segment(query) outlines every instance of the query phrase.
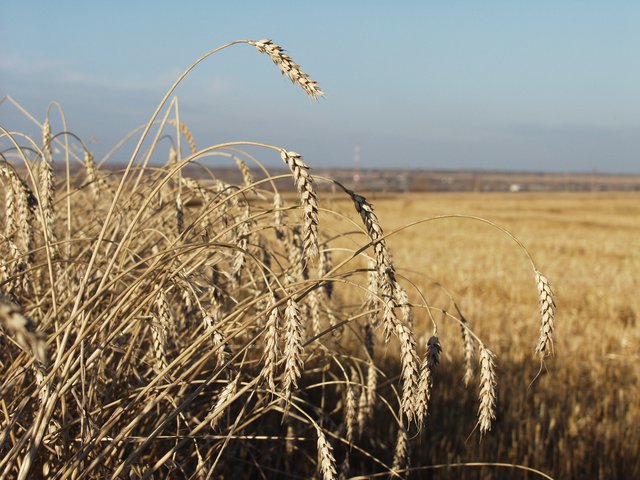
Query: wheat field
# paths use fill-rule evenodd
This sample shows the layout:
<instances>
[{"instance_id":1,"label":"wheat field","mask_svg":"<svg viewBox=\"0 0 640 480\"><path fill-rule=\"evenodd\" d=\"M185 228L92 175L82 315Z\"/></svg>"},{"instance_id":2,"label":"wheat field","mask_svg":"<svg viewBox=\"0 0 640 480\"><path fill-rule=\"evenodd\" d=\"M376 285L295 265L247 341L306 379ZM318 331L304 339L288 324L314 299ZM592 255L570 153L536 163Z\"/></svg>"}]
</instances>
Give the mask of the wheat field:
<instances>
[{"instance_id":1,"label":"wheat field","mask_svg":"<svg viewBox=\"0 0 640 480\"><path fill-rule=\"evenodd\" d=\"M639 447L640 443L639 374L640 345L638 281L640 236L640 198L638 194L593 193L489 194L458 193L452 194L417 194L371 197L382 223L391 231L416 220L447 215L470 215L492 220L508 229L524 242L552 280L557 299L555 357L547 361L544 373L529 387L539 370L530 341L536 330L535 290L522 253L508 239L485 224L460 218L447 218L431 221L388 238L399 265L411 265L410 270L398 270L429 295L430 304L451 310L449 298L433 286L436 282L449 287L477 334L486 340L498 357L498 416L495 429L481 441L469 436L474 424L474 392L463 389L460 365L464 355L457 341L443 342L442 362L436 375L432 407L425 439L415 439L412 459L424 465L474 461L516 463L534 466L556 478L636 478L640 473ZM512 473L484 467L481 472L450 470L445 473L433 473L433 478L514 478ZM456 338L456 331L443 330L442 338Z\"/></svg>"},{"instance_id":2,"label":"wheat field","mask_svg":"<svg viewBox=\"0 0 640 480\"><path fill-rule=\"evenodd\" d=\"M0 478L299 478L452 477L459 478L576 478L638 475L637 376L632 363L639 355L634 247L637 212L634 196L412 195L367 198L332 179L312 174L303 156L284 147L243 140L199 147L171 94L192 68L225 47L249 47L270 58L282 73L314 100L323 91L281 47L268 40L239 40L210 51L193 63L167 92L148 122L106 155L123 166L108 169L67 126L62 107L53 103L40 121L7 96L0 108L17 107L39 127L41 139L2 127L0 135L13 146L1 153L0 176L4 196L0 273L0 367ZM243 180L230 185L216 175L216 160L234 160ZM283 162L288 173L272 175L263 163ZM186 166L197 167L200 175L188 176Z\"/></svg>"}]
</instances>

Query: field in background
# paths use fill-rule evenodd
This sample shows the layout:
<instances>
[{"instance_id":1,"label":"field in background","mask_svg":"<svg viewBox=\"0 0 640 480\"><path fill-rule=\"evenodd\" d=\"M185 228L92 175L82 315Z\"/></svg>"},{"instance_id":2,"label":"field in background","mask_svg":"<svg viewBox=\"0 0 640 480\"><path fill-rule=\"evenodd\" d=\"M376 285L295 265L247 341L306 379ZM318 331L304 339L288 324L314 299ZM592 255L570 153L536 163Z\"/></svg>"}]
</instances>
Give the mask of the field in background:
<instances>
[{"instance_id":1,"label":"field in background","mask_svg":"<svg viewBox=\"0 0 640 480\"><path fill-rule=\"evenodd\" d=\"M604 192L609 191L640 192L640 175L603 174L596 171L585 173L570 172L566 173L468 170L365 170L358 172L346 169L342 170L327 170L329 176L353 187L355 191L362 190L385 192L552 192L564 191L573 192Z\"/></svg>"},{"instance_id":2,"label":"field in background","mask_svg":"<svg viewBox=\"0 0 640 480\"><path fill-rule=\"evenodd\" d=\"M416 220L447 214L469 214L495 221L522 240L551 281L557 296L555 358L546 363L547 371L530 387L539 367L532 342L539 326L535 284L525 255L505 235L484 223L460 218L434 220L390 236L389 241L397 265L412 268L399 271L427 293L430 304L447 309L454 308L433 281L448 287L477 333L498 356L498 419L492 431L479 443L477 435L468 438L475 425L477 385L466 391L462 383L462 351L459 328L447 321L438 322L443 355L435 380L426 434L412 443L412 466L469 461L518 463L538 468L556 478L637 478L640 473L640 460L638 456L640 413L640 385L638 381L640 353L639 299L640 281L640 195L634 194L417 194L370 197L387 232ZM514 478L515 472L485 467L479 471L464 469L432 472L434 478ZM352 207L349 201L323 202L319 206L348 212ZM417 324L416 335L425 339L432 334L424 319Z\"/></svg>"},{"instance_id":3,"label":"field in background","mask_svg":"<svg viewBox=\"0 0 640 480\"><path fill-rule=\"evenodd\" d=\"M623 192L627 193L640 192L640 175L606 174L597 172L585 173L572 172L568 173L462 170L401 170L385 169L356 171L348 168L313 168L313 174L334 179L354 190L381 193L454 192L529 193L552 192L597 192L604 193ZM242 174L231 161L217 160L215 170L216 177L230 184L239 184L243 182ZM188 176L199 179L208 179L209 173L199 165L186 165L182 171ZM107 163L104 168L116 173L123 170L126 165L121 160ZM271 175L288 174L278 163L275 168L268 168ZM20 161L19 155L8 152L7 156L19 169ZM289 182L281 181L278 188L291 191L293 187ZM257 169L253 169L254 178L264 178L264 173ZM64 175L64 165L58 165L56 174ZM73 163L70 170L75 173L81 166ZM325 190L333 188L329 185L321 183L318 187ZM164 157L160 157L156 162L164 162Z\"/></svg>"},{"instance_id":4,"label":"field in background","mask_svg":"<svg viewBox=\"0 0 640 480\"><path fill-rule=\"evenodd\" d=\"M315 174L337 180L355 191L365 191L382 193L403 192L520 192L524 193L543 192L640 192L640 175L605 174L596 172L586 173L569 173L490 171L456 170L402 170L384 169L372 170L368 169L359 171L347 168L321 168L313 170ZM237 183L242 180L240 172L234 167L216 168L216 175L230 183ZM184 169L190 176L203 177L203 169L196 166L189 166ZM283 169L270 169L271 174L286 173ZM284 183L282 188L291 188L289 184ZM258 177L262 172L256 172Z\"/></svg>"}]
</instances>

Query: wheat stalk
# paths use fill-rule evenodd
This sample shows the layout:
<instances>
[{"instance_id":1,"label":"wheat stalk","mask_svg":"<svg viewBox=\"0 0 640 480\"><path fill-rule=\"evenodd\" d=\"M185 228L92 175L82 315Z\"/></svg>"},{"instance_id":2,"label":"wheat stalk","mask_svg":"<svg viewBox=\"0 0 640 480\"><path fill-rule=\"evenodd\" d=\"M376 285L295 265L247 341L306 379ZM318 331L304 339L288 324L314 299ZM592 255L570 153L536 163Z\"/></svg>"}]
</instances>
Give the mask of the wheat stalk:
<instances>
[{"instance_id":1,"label":"wheat stalk","mask_svg":"<svg viewBox=\"0 0 640 480\"><path fill-rule=\"evenodd\" d=\"M209 191L196 180L192 178L181 176L180 180L183 186L196 193L202 200L206 205L213 203L214 201L213 197Z\"/></svg>"},{"instance_id":2,"label":"wheat stalk","mask_svg":"<svg viewBox=\"0 0 640 480\"><path fill-rule=\"evenodd\" d=\"M274 305L271 309L266 326L264 356L263 366L261 374L261 377L265 379L270 390L275 392L275 374L277 365L278 349L278 325L280 317L279 309Z\"/></svg>"},{"instance_id":3,"label":"wheat stalk","mask_svg":"<svg viewBox=\"0 0 640 480\"><path fill-rule=\"evenodd\" d=\"M165 368L169 363L168 357L169 343L169 339L173 329L173 321L164 291L160 290L155 299L155 314L152 319L151 327L152 335L152 342L154 351L154 355L158 363L158 367L161 369Z\"/></svg>"},{"instance_id":4,"label":"wheat stalk","mask_svg":"<svg viewBox=\"0 0 640 480\"><path fill-rule=\"evenodd\" d=\"M45 381L46 369L48 362L46 341L43 334L36 332L32 321L23 315L18 306L7 302L0 298L0 326L11 334L17 343L26 351L30 351L36 361L32 366L35 373L35 378L38 391L39 406L43 409L50 393L50 384ZM50 434L46 443L54 448L56 454L59 458L62 453L62 449L59 442L60 423L53 417L47 425L47 430ZM46 461L48 470L50 465Z\"/></svg>"},{"instance_id":5,"label":"wheat stalk","mask_svg":"<svg viewBox=\"0 0 640 480\"><path fill-rule=\"evenodd\" d=\"M210 191L195 180L191 178L180 176L180 180L183 187L185 187L193 192L200 198L201 198L204 205L209 205L214 203L214 198ZM210 220L208 215L203 218L199 224L203 234L206 234L207 230L210 225Z\"/></svg>"},{"instance_id":6,"label":"wheat stalk","mask_svg":"<svg viewBox=\"0 0 640 480\"><path fill-rule=\"evenodd\" d=\"M182 234L184 230L184 212L182 198L180 194L178 194L175 201L176 217L176 227L178 235Z\"/></svg>"},{"instance_id":7,"label":"wheat stalk","mask_svg":"<svg viewBox=\"0 0 640 480\"><path fill-rule=\"evenodd\" d=\"M357 194L350 190L343 187L347 194L351 197L357 211L361 217L373 245L376 262L376 267L377 273L376 280L377 286L371 291L379 293L382 302L383 312L382 318L385 335L385 340L388 342L392 333L396 329L396 325L399 321L395 313L396 301L396 295L395 288L397 284L395 270L384 237L384 232L371 204L362 196Z\"/></svg>"},{"instance_id":8,"label":"wheat stalk","mask_svg":"<svg viewBox=\"0 0 640 480\"><path fill-rule=\"evenodd\" d=\"M172 144L169 149L169 153L168 158L166 165L166 167L167 167L172 169L176 167L178 163L178 151L174 147ZM162 194L162 189L161 192Z\"/></svg>"},{"instance_id":9,"label":"wheat stalk","mask_svg":"<svg viewBox=\"0 0 640 480\"><path fill-rule=\"evenodd\" d=\"M41 409L42 408L46 408L46 403L50 394L50 384L45 381L46 375L46 370L44 365L38 362L34 367L36 383L38 390L38 396ZM53 447L57 457L59 458L62 454L62 447L60 444L60 438L61 426L57 418L52 417L47 424L47 431L49 434L44 443ZM51 465L49 463L46 468L51 469Z\"/></svg>"},{"instance_id":10,"label":"wheat stalk","mask_svg":"<svg viewBox=\"0 0 640 480\"><path fill-rule=\"evenodd\" d=\"M218 328L222 324L223 320L222 314L223 308L221 295L218 288L211 288L211 308L209 312L202 310L201 314L205 332L209 335L217 356L217 365L220 366L227 362L229 355L229 347L225 340L225 338ZM214 280L218 277L214 274Z\"/></svg>"},{"instance_id":11,"label":"wheat stalk","mask_svg":"<svg viewBox=\"0 0 640 480\"><path fill-rule=\"evenodd\" d=\"M317 336L322 330L321 323L321 318L320 305L319 294L317 290L313 290L308 293L306 298L308 306L309 306L311 321L312 332L313 336Z\"/></svg>"},{"instance_id":12,"label":"wheat stalk","mask_svg":"<svg viewBox=\"0 0 640 480\"><path fill-rule=\"evenodd\" d=\"M409 298L407 293L405 289L396 281L394 284L393 294L395 303L399 306L403 321L412 328L414 323L413 313L409 302Z\"/></svg>"},{"instance_id":13,"label":"wheat stalk","mask_svg":"<svg viewBox=\"0 0 640 480\"><path fill-rule=\"evenodd\" d=\"M266 53L278 67L283 75L286 75L293 83L298 85L314 100L325 95L315 81L310 78L284 51L279 45L275 44L269 39L263 39L258 41L250 41L249 44L255 46L258 51L262 53Z\"/></svg>"},{"instance_id":14,"label":"wheat stalk","mask_svg":"<svg viewBox=\"0 0 640 480\"><path fill-rule=\"evenodd\" d=\"M366 384L367 400L367 411L371 414L375 406L376 398L377 394L378 376L378 372L374 363L373 360L369 360L367 367L367 380Z\"/></svg>"},{"instance_id":15,"label":"wheat stalk","mask_svg":"<svg viewBox=\"0 0 640 480\"><path fill-rule=\"evenodd\" d=\"M399 477L398 473L406 468L410 464L409 455L409 440L408 431L401 425L398 430L392 465L392 474Z\"/></svg>"},{"instance_id":16,"label":"wheat stalk","mask_svg":"<svg viewBox=\"0 0 640 480\"><path fill-rule=\"evenodd\" d=\"M47 116L43 125L42 130L42 135L43 151L45 158L50 159L53 154L51 145L52 139L52 134L50 121Z\"/></svg>"},{"instance_id":17,"label":"wheat stalk","mask_svg":"<svg viewBox=\"0 0 640 480\"><path fill-rule=\"evenodd\" d=\"M401 403L402 409L409 421L413 420L416 414L417 405L416 404L416 397L419 380L419 360L416 351L416 342L414 334L410 327L400 322L396 323L396 332L400 343L402 370L401 374L402 380L402 394Z\"/></svg>"},{"instance_id":18,"label":"wheat stalk","mask_svg":"<svg viewBox=\"0 0 640 480\"><path fill-rule=\"evenodd\" d=\"M362 436L366 430L366 425L368 420L371 416L371 411L372 411L369 407L369 398L367 390L368 386L367 388L363 388L360 393L358 401L357 413L357 430L358 438L362 438Z\"/></svg>"},{"instance_id":19,"label":"wheat stalk","mask_svg":"<svg viewBox=\"0 0 640 480\"><path fill-rule=\"evenodd\" d=\"M318 458L318 469L322 476L323 480L333 480L337 478L336 462L333 454L333 450L320 427L316 425Z\"/></svg>"},{"instance_id":20,"label":"wheat stalk","mask_svg":"<svg viewBox=\"0 0 640 480\"><path fill-rule=\"evenodd\" d=\"M23 180L16 177L17 182L14 187L17 193L18 228L22 242L22 251L29 252L33 249L33 235L34 235L32 223L33 213L33 209L37 201L31 191Z\"/></svg>"},{"instance_id":21,"label":"wheat stalk","mask_svg":"<svg viewBox=\"0 0 640 480\"><path fill-rule=\"evenodd\" d=\"M237 246L234 255L232 266L232 271L233 277L236 282L239 282L243 269L245 266L249 243L249 239L251 232L251 224L249 206L247 205L242 217L238 219L238 223L232 231L234 235L234 242Z\"/></svg>"},{"instance_id":22,"label":"wheat stalk","mask_svg":"<svg viewBox=\"0 0 640 480\"><path fill-rule=\"evenodd\" d=\"M19 248L11 238L7 238L6 241L8 248L11 261L6 264L7 266L3 268L4 281L8 281L6 291L12 298L16 299L20 289L25 296L31 290L31 281L28 272L29 265L27 257L21 253Z\"/></svg>"},{"instance_id":23,"label":"wheat stalk","mask_svg":"<svg viewBox=\"0 0 640 480\"><path fill-rule=\"evenodd\" d=\"M273 196L273 205L275 221L275 225L274 225L277 238L281 241L285 236L284 227L286 223L285 212L283 211L284 203L280 194L277 191Z\"/></svg>"},{"instance_id":24,"label":"wheat stalk","mask_svg":"<svg viewBox=\"0 0 640 480\"><path fill-rule=\"evenodd\" d=\"M367 201L365 197L345 188L346 193L350 196L358 213L361 218L373 245L376 258L376 267L384 274L394 274L387 280L393 284L395 280L395 271L392 264L391 257L384 236L384 232L377 216L374 211L373 206Z\"/></svg>"},{"instance_id":25,"label":"wheat stalk","mask_svg":"<svg viewBox=\"0 0 640 480\"><path fill-rule=\"evenodd\" d=\"M333 268L333 264L330 250L326 249L321 250L318 265L318 275L320 279L326 277ZM333 291L333 281L323 281L322 286L326 297L330 302Z\"/></svg>"},{"instance_id":26,"label":"wheat stalk","mask_svg":"<svg viewBox=\"0 0 640 480\"><path fill-rule=\"evenodd\" d=\"M281 154L281 158L289 167L294 179L295 184L299 195L304 221L303 231L305 252L307 259L314 259L318 254L318 211L317 198L313 184L312 178L308 172L308 166L304 163L300 154L282 149Z\"/></svg>"},{"instance_id":27,"label":"wheat stalk","mask_svg":"<svg viewBox=\"0 0 640 480\"><path fill-rule=\"evenodd\" d=\"M377 307L379 300L379 284L378 273L375 262L370 259L368 263L367 276L368 281L367 285L365 301L363 307L364 311L372 310L373 311L370 316L370 321L365 324L365 326L370 337L373 341L373 327L378 326L379 322Z\"/></svg>"},{"instance_id":28,"label":"wheat stalk","mask_svg":"<svg viewBox=\"0 0 640 480\"><path fill-rule=\"evenodd\" d=\"M242 175L245 186L249 187L254 184L254 179L250 169L244 160L239 157L235 156L234 157L236 164Z\"/></svg>"},{"instance_id":29,"label":"wheat stalk","mask_svg":"<svg viewBox=\"0 0 640 480\"><path fill-rule=\"evenodd\" d=\"M213 328L211 331L211 340L214 348L216 352L217 362L217 366L220 367L224 365L228 362L230 355L228 344L226 343L224 335L217 329Z\"/></svg>"},{"instance_id":30,"label":"wheat stalk","mask_svg":"<svg viewBox=\"0 0 640 480\"><path fill-rule=\"evenodd\" d=\"M239 375L232 380L228 382L219 395L218 399L209 412L207 416L211 428L215 430L222 415L230 405L231 398L236 394L239 380Z\"/></svg>"},{"instance_id":31,"label":"wheat stalk","mask_svg":"<svg viewBox=\"0 0 640 480\"><path fill-rule=\"evenodd\" d=\"M293 298L288 298L287 305L284 315L285 339L285 346L284 353L285 361L283 387L285 399L290 402L293 389L297 388L303 365L302 353L303 351L303 330L302 321L298 304Z\"/></svg>"},{"instance_id":32,"label":"wheat stalk","mask_svg":"<svg viewBox=\"0 0 640 480\"><path fill-rule=\"evenodd\" d=\"M42 209L43 217L43 223L46 230L47 238L49 243L55 243L56 239L54 231L55 216L54 205L55 188L53 164L50 156L45 156L39 164L40 190L40 202Z\"/></svg>"},{"instance_id":33,"label":"wheat stalk","mask_svg":"<svg viewBox=\"0 0 640 480\"><path fill-rule=\"evenodd\" d=\"M418 424L422 426L427 414L433 385L433 372L439 363L442 350L438 337L435 334L429 338L427 345L427 349L421 370L418 392L417 410L416 415Z\"/></svg>"},{"instance_id":34,"label":"wheat stalk","mask_svg":"<svg viewBox=\"0 0 640 480\"><path fill-rule=\"evenodd\" d=\"M291 457L295 451L295 445L294 441L297 436L296 431L292 423L288 423L287 427L285 445L285 450L287 457Z\"/></svg>"},{"instance_id":35,"label":"wheat stalk","mask_svg":"<svg viewBox=\"0 0 640 480\"><path fill-rule=\"evenodd\" d=\"M346 434L345 438L348 443L352 443L356 433L358 414L358 404L356 398L355 380L357 379L357 373L352 366L351 379L346 379L345 388L345 415L344 422L346 430Z\"/></svg>"},{"instance_id":36,"label":"wheat stalk","mask_svg":"<svg viewBox=\"0 0 640 480\"><path fill-rule=\"evenodd\" d=\"M11 192L11 198L7 204L7 223L5 230L7 237L14 239L21 252L28 253L33 249L33 230L32 225L33 209L38 202L24 180L19 177L14 170L4 163L0 163L0 174L8 180ZM9 196L8 192L5 196Z\"/></svg>"},{"instance_id":37,"label":"wheat stalk","mask_svg":"<svg viewBox=\"0 0 640 480\"><path fill-rule=\"evenodd\" d=\"M16 227L16 223L17 219L16 216L15 193L10 183L5 189L5 236L9 238L13 237Z\"/></svg>"},{"instance_id":38,"label":"wheat stalk","mask_svg":"<svg viewBox=\"0 0 640 480\"><path fill-rule=\"evenodd\" d=\"M98 172L95 163L93 155L89 151L85 151L83 165L84 163L87 180L87 182L90 186L93 194L98 200L102 195L103 190L108 188L105 180Z\"/></svg>"},{"instance_id":39,"label":"wheat stalk","mask_svg":"<svg viewBox=\"0 0 640 480\"><path fill-rule=\"evenodd\" d=\"M553 335L554 327L555 307L554 295L548 280L545 276L536 270L536 279L539 295L541 318L541 324L538 342L536 349L536 353L543 359L548 356L553 355Z\"/></svg>"},{"instance_id":40,"label":"wheat stalk","mask_svg":"<svg viewBox=\"0 0 640 480\"><path fill-rule=\"evenodd\" d=\"M36 332L32 321L23 315L18 306L0 298L0 325L8 332L12 335L15 340L25 351L29 351L38 362L43 365L47 365L47 345L44 337L41 333Z\"/></svg>"},{"instance_id":41,"label":"wheat stalk","mask_svg":"<svg viewBox=\"0 0 640 480\"><path fill-rule=\"evenodd\" d=\"M178 128L179 132L184 136L187 141L190 151L193 156L197 151L195 139L190 130L184 122L178 122L173 118L166 121L171 125Z\"/></svg>"},{"instance_id":42,"label":"wheat stalk","mask_svg":"<svg viewBox=\"0 0 640 480\"><path fill-rule=\"evenodd\" d=\"M493 420L495 420L496 394L496 388L497 384L495 371L494 354L487 348L481 345L480 350L480 394L479 396L480 404L478 412L480 434L483 435L490 431Z\"/></svg>"}]
</instances>

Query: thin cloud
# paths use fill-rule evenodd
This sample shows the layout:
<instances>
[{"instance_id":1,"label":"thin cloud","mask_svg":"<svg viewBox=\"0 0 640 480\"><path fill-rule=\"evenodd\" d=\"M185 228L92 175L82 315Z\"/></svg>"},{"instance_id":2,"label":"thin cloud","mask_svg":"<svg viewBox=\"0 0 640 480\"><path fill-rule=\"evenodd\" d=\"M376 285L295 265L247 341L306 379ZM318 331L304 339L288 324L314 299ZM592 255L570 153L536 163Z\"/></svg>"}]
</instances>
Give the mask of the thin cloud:
<instances>
[{"instance_id":1,"label":"thin cloud","mask_svg":"<svg viewBox=\"0 0 640 480\"><path fill-rule=\"evenodd\" d=\"M22 83L26 80L41 85L49 90L54 90L59 86L91 89L95 88L133 93L140 92L162 91L168 89L182 72L176 68L142 76L138 75L131 75L126 72L107 76L86 71L63 59L47 57L38 57L24 58L8 52L0 52L0 70L5 87L14 83ZM201 87L202 93L209 95L219 95L225 92L227 87L226 83L221 81L211 82Z\"/></svg>"}]
</instances>

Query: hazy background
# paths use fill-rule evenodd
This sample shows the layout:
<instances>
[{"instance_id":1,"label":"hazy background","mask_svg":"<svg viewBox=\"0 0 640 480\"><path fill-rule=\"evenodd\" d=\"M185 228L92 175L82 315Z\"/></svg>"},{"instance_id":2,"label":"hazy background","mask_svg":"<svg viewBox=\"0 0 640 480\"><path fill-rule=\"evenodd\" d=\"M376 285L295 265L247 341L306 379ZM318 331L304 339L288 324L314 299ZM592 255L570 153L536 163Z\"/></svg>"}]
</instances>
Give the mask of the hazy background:
<instances>
[{"instance_id":1,"label":"hazy background","mask_svg":"<svg viewBox=\"0 0 640 480\"><path fill-rule=\"evenodd\" d=\"M97 154L103 153L127 132L147 120L173 79L202 53L230 40L273 38L323 87L327 97L316 104L281 76L269 59L246 44L232 47L197 67L178 90L183 120L191 127L200 146L231 140L268 141L301 152L311 165L352 167L355 145L360 143L363 168L400 167L450 169L463 168L550 171L640 172L640 2L545 1L425 2L164 2L57 2L1 0L0 5L0 97L8 93L42 119L49 100L58 100L66 110L72 131L89 141ZM0 126L40 134L7 103L0 106Z\"/></svg>"}]
</instances>

